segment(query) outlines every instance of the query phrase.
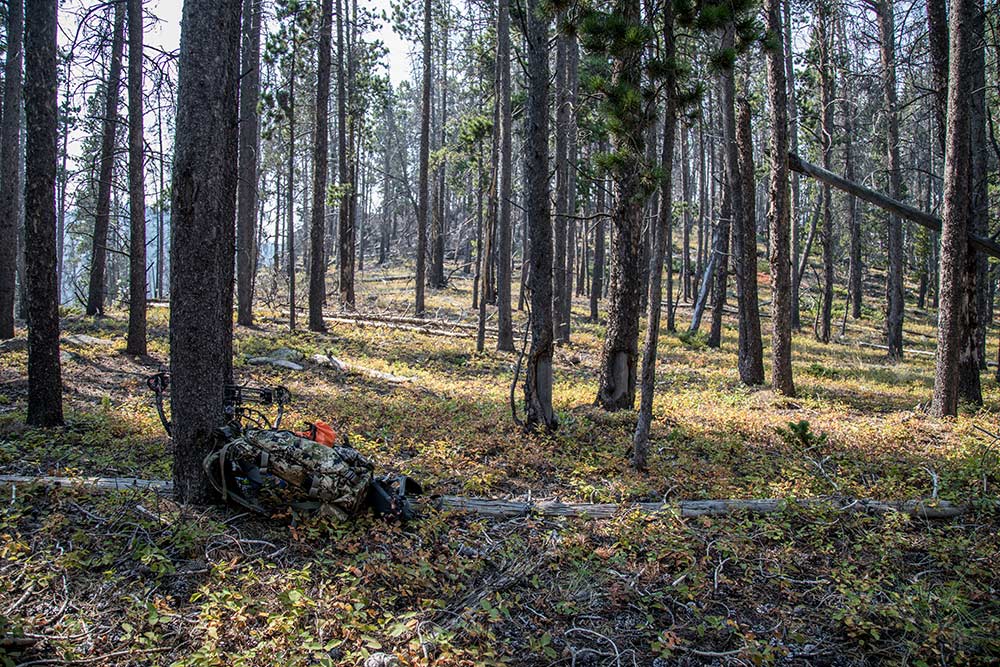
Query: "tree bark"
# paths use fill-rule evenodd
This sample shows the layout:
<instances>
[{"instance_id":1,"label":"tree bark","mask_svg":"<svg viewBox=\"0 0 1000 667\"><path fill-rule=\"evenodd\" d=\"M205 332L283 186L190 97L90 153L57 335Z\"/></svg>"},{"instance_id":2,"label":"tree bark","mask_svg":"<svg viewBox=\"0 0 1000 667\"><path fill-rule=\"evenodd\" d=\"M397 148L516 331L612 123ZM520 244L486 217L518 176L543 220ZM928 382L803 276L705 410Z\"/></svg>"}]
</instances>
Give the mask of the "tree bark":
<instances>
[{"instance_id":1,"label":"tree bark","mask_svg":"<svg viewBox=\"0 0 1000 667\"><path fill-rule=\"evenodd\" d=\"M565 295L562 301L562 312L559 317L561 330L558 337L563 343L570 342L574 278L576 257L577 203L577 168L579 153L577 107L577 94L579 75L579 46L575 33L566 35L567 47L566 81L567 125L566 186L566 224L565 283Z\"/></svg>"},{"instance_id":2,"label":"tree bark","mask_svg":"<svg viewBox=\"0 0 1000 667\"><path fill-rule=\"evenodd\" d=\"M791 14L791 0L782 0L783 26L780 17L776 17L777 25L782 28L780 34L784 44L783 77L786 88L784 107L787 120L787 128L783 133L790 151L798 155L799 145L798 135L799 131L797 94L793 61ZM785 203L788 208L788 224L790 228L790 259L793 272L790 297L790 309L791 327L795 330L801 329L800 312L800 284L801 278L798 274L800 247L801 210L802 206L799 175L795 173L791 173L791 198L785 197ZM780 33L772 32L775 37Z\"/></svg>"},{"instance_id":3,"label":"tree bark","mask_svg":"<svg viewBox=\"0 0 1000 667\"><path fill-rule=\"evenodd\" d=\"M989 236L989 208L986 119L984 43L984 19L982 3L978 3L973 10L970 31L971 52L963 76L971 79L972 87L967 101L970 142L969 207L967 222L968 231L979 237ZM965 302L966 313L962 319L963 325L959 375L959 399L974 405L982 405L983 399L980 374L985 365L985 343L986 327L990 319L989 270L986 256L970 244L966 249L966 255L964 284L967 295Z\"/></svg>"},{"instance_id":4,"label":"tree bark","mask_svg":"<svg viewBox=\"0 0 1000 667\"><path fill-rule=\"evenodd\" d=\"M424 290L425 276L425 264L427 249L427 228L429 209L428 194L429 184L428 180L431 100L431 21L432 5L431 0L424 0L423 18L422 98L419 155L416 268L415 293L415 314L423 315L425 308Z\"/></svg>"},{"instance_id":5,"label":"tree bark","mask_svg":"<svg viewBox=\"0 0 1000 667\"><path fill-rule=\"evenodd\" d=\"M611 170L614 183L614 198L612 214L611 278L612 286L609 301L606 332L599 369L598 404L607 411L633 409L635 400L642 267L641 254L643 199L640 195L642 186L642 165L645 151L646 118L641 104L617 109L619 128L612 134L616 163ZM641 83L643 46L634 41L624 45L612 55L612 86L617 90L640 91ZM641 21L639 0L618 0L613 11L629 27L638 27Z\"/></svg>"},{"instance_id":6,"label":"tree bark","mask_svg":"<svg viewBox=\"0 0 1000 667\"><path fill-rule=\"evenodd\" d=\"M926 5L931 72L934 113L937 125L936 137L939 149L944 153L946 144L949 54L948 29L948 15L945 0L927 0Z\"/></svg>"},{"instance_id":7,"label":"tree bark","mask_svg":"<svg viewBox=\"0 0 1000 667\"><path fill-rule=\"evenodd\" d=\"M7 4L7 44L3 86L3 118L0 127L0 340L14 337L15 278L17 271L18 225L21 202L20 165L21 147L22 58L22 42L24 30L23 0L10 0Z\"/></svg>"},{"instance_id":8,"label":"tree bark","mask_svg":"<svg viewBox=\"0 0 1000 667\"><path fill-rule=\"evenodd\" d=\"M525 199L526 221L530 238L530 264L531 344L526 360L525 393L526 429L554 431L558 425L552 406L553 372L552 271L552 229L549 204L548 112L549 96L548 33L549 21L541 0L528 0L526 6L527 76L528 80L525 147L526 195Z\"/></svg>"},{"instance_id":9,"label":"tree bark","mask_svg":"<svg viewBox=\"0 0 1000 667\"><path fill-rule=\"evenodd\" d=\"M757 275L756 194L750 103L746 98L740 100L736 133L738 156L739 187L742 191L742 213L734 217L739 226L734 230L734 249L736 257L736 272L739 289L738 352L738 367L741 379L745 384L753 386L765 384Z\"/></svg>"},{"instance_id":10,"label":"tree bark","mask_svg":"<svg viewBox=\"0 0 1000 667\"><path fill-rule=\"evenodd\" d=\"M129 188L130 243L129 266L129 317L126 348L126 353L134 355L145 355L147 351L146 330L147 281L146 272L146 222L143 117L143 23L142 0L127 0L129 46L128 59L128 102L129 124L128 128L129 160L128 174Z\"/></svg>"},{"instance_id":11,"label":"tree bark","mask_svg":"<svg viewBox=\"0 0 1000 667\"><path fill-rule=\"evenodd\" d=\"M108 234L114 161L115 136L117 126L122 63L125 8L123 3L116 3L114 11L111 59L106 84L105 101L95 217L92 245L88 297L85 314L92 315L104 315L104 309Z\"/></svg>"},{"instance_id":12,"label":"tree bark","mask_svg":"<svg viewBox=\"0 0 1000 667\"><path fill-rule=\"evenodd\" d=\"M832 41L831 20L832 11L828 0L819 0L819 9L817 19L817 40L819 48L819 77L821 105L820 118L821 149L824 169L832 169L834 123L833 117L835 92L831 60ZM832 200L831 187L827 184L823 184L822 189L823 204L821 242L823 253L824 280L822 301L817 338L824 343L828 343L831 337L834 272Z\"/></svg>"},{"instance_id":13,"label":"tree bark","mask_svg":"<svg viewBox=\"0 0 1000 667\"><path fill-rule=\"evenodd\" d=\"M604 289L605 241L606 231L606 214L605 197L606 181L603 177L594 182L597 190L596 201L596 212L598 216L594 233L594 249L592 279L590 298L590 320L595 323L599 321L598 305ZM606 152L605 143L603 139L598 150Z\"/></svg>"},{"instance_id":14,"label":"tree bark","mask_svg":"<svg viewBox=\"0 0 1000 667\"><path fill-rule=\"evenodd\" d=\"M326 289L326 264L325 249L326 203L328 172L329 103L330 87L332 24L332 0L322 0L317 55L317 79L313 152L313 184L310 238L311 244L309 306L309 330L321 332L326 329L323 319L323 306Z\"/></svg>"},{"instance_id":15,"label":"tree bark","mask_svg":"<svg viewBox=\"0 0 1000 667\"><path fill-rule=\"evenodd\" d=\"M181 32L171 224L171 281L170 336L175 489L183 502L204 503L214 496L202 469L202 460L212 450L214 433L223 418L223 386L232 350L213 342L225 340L232 330L231 312L227 308L226 261L232 262L235 217L240 19L240 0L185 0Z\"/></svg>"},{"instance_id":16,"label":"tree bark","mask_svg":"<svg viewBox=\"0 0 1000 667\"><path fill-rule=\"evenodd\" d=\"M893 3L888 0L874 0L879 27L882 70L884 94L887 161L886 166L889 176L890 196L899 201L902 197L901 166L899 152L899 137ZM888 250L886 332L889 360L896 361L902 359L903 351L904 288L903 283L903 240L901 220L898 216L890 214L888 218L887 246Z\"/></svg>"},{"instance_id":17,"label":"tree bark","mask_svg":"<svg viewBox=\"0 0 1000 667\"><path fill-rule=\"evenodd\" d=\"M968 306L971 294L965 283L968 248L966 239L971 200L971 178L972 174L970 104L974 79L971 69L975 47L973 43L973 15L983 7L979 0L953 0L950 24L950 49L946 151L940 269L940 299L935 379L931 414L938 416L953 416L957 414L959 395L959 372L966 349L963 345L963 331L969 329Z\"/></svg>"},{"instance_id":18,"label":"tree bark","mask_svg":"<svg viewBox=\"0 0 1000 667\"><path fill-rule=\"evenodd\" d=\"M56 225L55 194L58 134L57 29L57 0L31 0L24 15L25 35L24 91L26 132L26 152L24 197L26 221L25 239L32 252L26 254L26 272L28 300L28 401L26 421L28 425L45 427L61 425L63 421L61 372L59 354L59 321L56 264Z\"/></svg>"},{"instance_id":19,"label":"tree bark","mask_svg":"<svg viewBox=\"0 0 1000 667\"><path fill-rule=\"evenodd\" d=\"M296 313L297 309L296 288L295 200L295 185L296 111L295 88L297 72L296 59L293 54L289 69L289 78L287 96L286 116L288 123L288 140L286 162L287 175L286 188L287 193L286 200L287 213L285 245L289 291L289 330L296 330Z\"/></svg>"},{"instance_id":20,"label":"tree bark","mask_svg":"<svg viewBox=\"0 0 1000 667\"><path fill-rule=\"evenodd\" d=\"M568 44L569 36L561 24L565 21L565 15L560 15L556 22L555 90L554 95L555 112L554 167L556 181L554 236L553 297L553 307L555 322L555 340L562 343L565 331L564 319L566 292L566 268L568 212L568 155L569 109L567 80L568 68Z\"/></svg>"},{"instance_id":21,"label":"tree bark","mask_svg":"<svg viewBox=\"0 0 1000 667\"><path fill-rule=\"evenodd\" d=\"M240 325L253 326L253 288L256 265L254 259L257 255L255 233L259 203L258 181L259 147L259 121L257 107L260 94L260 51L262 0L244 0L243 5L242 61L240 86L239 163L237 237L237 320Z\"/></svg>"},{"instance_id":22,"label":"tree bark","mask_svg":"<svg viewBox=\"0 0 1000 667\"><path fill-rule=\"evenodd\" d=\"M771 39L770 48L766 49L768 99L771 110L770 123L770 172L768 221L770 234L770 265L772 300L772 353L771 382L775 391L791 397L795 394L791 363L792 323L793 310L791 266L788 149L789 124L786 73L786 65L791 56L782 52L788 48L788 42L781 43L776 37L786 33L782 25L782 0L765 0L766 30Z\"/></svg>"},{"instance_id":23,"label":"tree bark","mask_svg":"<svg viewBox=\"0 0 1000 667\"><path fill-rule=\"evenodd\" d=\"M349 153L348 149L347 78L345 67L345 55L348 49L345 41L344 18L347 0L337 0L337 30L338 148L337 152L340 193L338 207L339 300L341 309L352 310L355 306L354 280L353 267L354 243L351 210L351 193L347 191L350 180ZM422 281L418 279L417 289L422 304L423 285Z\"/></svg>"},{"instance_id":24,"label":"tree bark","mask_svg":"<svg viewBox=\"0 0 1000 667\"><path fill-rule=\"evenodd\" d=\"M647 327L643 350L640 406L633 438L632 464L638 471L646 468L652 419L658 341L661 315L662 279L665 252L669 239L673 213L673 188L672 171L677 110L676 87L676 77L671 69L662 82L664 91L663 112L663 140L661 157L660 200L650 266L649 292L647 307ZM663 13L663 40L662 57L667 62L672 62L676 56L674 31L673 4L666 3Z\"/></svg>"},{"instance_id":25,"label":"tree bark","mask_svg":"<svg viewBox=\"0 0 1000 667\"><path fill-rule=\"evenodd\" d=\"M511 215L512 179L511 102L511 54L509 0L498 0L497 64L499 83L499 117L500 141L499 178L497 232L498 251L497 256L497 291L498 327L497 350L514 351L511 305L512 232Z\"/></svg>"}]
</instances>

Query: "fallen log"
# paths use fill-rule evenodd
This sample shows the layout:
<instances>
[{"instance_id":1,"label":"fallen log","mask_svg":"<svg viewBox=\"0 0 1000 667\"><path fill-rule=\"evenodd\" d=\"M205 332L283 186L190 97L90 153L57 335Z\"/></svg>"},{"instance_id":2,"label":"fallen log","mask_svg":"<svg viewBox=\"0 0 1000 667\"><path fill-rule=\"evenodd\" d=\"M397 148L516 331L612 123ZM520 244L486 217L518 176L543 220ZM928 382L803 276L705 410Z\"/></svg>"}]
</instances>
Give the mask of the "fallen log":
<instances>
[{"instance_id":1,"label":"fallen log","mask_svg":"<svg viewBox=\"0 0 1000 667\"><path fill-rule=\"evenodd\" d=\"M684 517L721 516L737 513L765 514L783 512L791 502L802 507L831 507L840 512L901 513L917 518L938 520L958 517L969 511L970 506L941 500L882 501L871 499L808 498L802 499L735 499L693 500L662 503L565 503L554 500L528 502L444 495L429 498L425 502L439 508L496 517L542 516L605 519L613 517L624 511L634 510L644 514L664 514ZM166 495L173 495L173 483L166 480L146 480L133 478L67 477L0 475L0 486L38 485L52 487L84 488L96 491L115 491L133 489L151 489Z\"/></svg>"},{"instance_id":2,"label":"fallen log","mask_svg":"<svg viewBox=\"0 0 1000 667\"><path fill-rule=\"evenodd\" d=\"M896 200L874 190L848 180L819 166L807 162L794 153L789 153L788 157L790 170L809 176L901 217L921 225L933 231L940 232L942 228L942 220L938 217ZM988 256L1000 259L1000 242L968 232L967 236L969 244L974 246Z\"/></svg>"},{"instance_id":3,"label":"fallen log","mask_svg":"<svg viewBox=\"0 0 1000 667\"><path fill-rule=\"evenodd\" d=\"M326 355L328 365L341 372L350 372L370 377L392 383L405 383L414 382L417 378L405 376L399 376L394 374L347 362L331 355Z\"/></svg>"},{"instance_id":4,"label":"fallen log","mask_svg":"<svg viewBox=\"0 0 1000 667\"><path fill-rule=\"evenodd\" d=\"M438 336L454 338L471 338L475 335L471 332L455 331L447 331L434 328L430 326L422 326L373 320L369 321L353 319L343 317L325 316L323 321L338 323L356 325L365 325L396 330L408 331Z\"/></svg>"},{"instance_id":5,"label":"fallen log","mask_svg":"<svg viewBox=\"0 0 1000 667\"><path fill-rule=\"evenodd\" d=\"M556 501L521 502L451 496L441 496L435 499L436 505L441 508L499 517L512 517L536 515L552 517L584 517L594 519L610 518L623 511L636 510L644 514L667 514L685 517L719 516L743 512L754 514L782 512L790 502L804 507L830 505L838 511L857 511L883 514L895 512L926 519L946 519L959 516L968 511L969 506L942 501L883 501L864 499L842 501L834 499L738 499L681 501L669 503L598 504L580 503L564 503Z\"/></svg>"},{"instance_id":6,"label":"fallen log","mask_svg":"<svg viewBox=\"0 0 1000 667\"><path fill-rule=\"evenodd\" d=\"M152 489L165 494L173 494L173 482L165 480L149 480L134 478L76 477L46 476L0 475L0 486L37 485L52 487L81 487L101 491L116 491L134 489Z\"/></svg>"}]
</instances>

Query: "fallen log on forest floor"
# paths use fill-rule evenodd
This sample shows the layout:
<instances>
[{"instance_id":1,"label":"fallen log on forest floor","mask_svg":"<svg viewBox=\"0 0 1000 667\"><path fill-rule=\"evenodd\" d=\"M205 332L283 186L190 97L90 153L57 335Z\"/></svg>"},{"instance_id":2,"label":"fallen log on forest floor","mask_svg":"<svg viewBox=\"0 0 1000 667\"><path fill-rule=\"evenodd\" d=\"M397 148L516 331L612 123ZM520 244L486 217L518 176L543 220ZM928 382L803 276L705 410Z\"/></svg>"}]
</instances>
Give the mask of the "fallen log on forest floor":
<instances>
[{"instance_id":1,"label":"fallen log on forest floor","mask_svg":"<svg viewBox=\"0 0 1000 667\"><path fill-rule=\"evenodd\" d=\"M471 497L444 495L429 498L422 502L439 508L496 517L542 516L599 519L611 518L624 511L634 510L644 514L664 514L684 517L719 516L742 513L763 514L783 512L791 503L802 507L831 507L839 512L902 513L916 518L931 519L949 519L963 515L971 509L970 505L938 500L883 501L870 499L807 498L803 499L738 499L692 500L661 503L565 503L553 500L528 502ZM129 478L25 476L21 475L0 475L0 486L38 485L52 487L83 488L96 491L116 491L134 489L151 489L168 496L173 493L172 481Z\"/></svg>"},{"instance_id":2,"label":"fallen log on forest floor","mask_svg":"<svg viewBox=\"0 0 1000 667\"><path fill-rule=\"evenodd\" d=\"M462 331L449 331L426 325L415 325L373 320L360 320L337 316L325 316L323 321L345 324L386 328L396 330L416 332L430 335L454 338L472 338L476 335L470 332Z\"/></svg>"},{"instance_id":3,"label":"fallen log on forest floor","mask_svg":"<svg viewBox=\"0 0 1000 667\"><path fill-rule=\"evenodd\" d=\"M662 503L600 504L580 503L564 503L557 501L520 502L456 496L441 496L433 500L439 508L471 512L488 516L511 517L537 515L553 517L584 517L594 519L610 518L623 511L636 510L644 514L670 514L684 517L719 516L743 512L758 514L782 512L790 502L802 507L831 506L838 511L869 512L882 514L894 512L927 519L947 519L959 516L969 511L969 506L942 501L881 501L869 499L833 499L813 498L788 500L782 499L749 499L697 500Z\"/></svg>"}]
</instances>

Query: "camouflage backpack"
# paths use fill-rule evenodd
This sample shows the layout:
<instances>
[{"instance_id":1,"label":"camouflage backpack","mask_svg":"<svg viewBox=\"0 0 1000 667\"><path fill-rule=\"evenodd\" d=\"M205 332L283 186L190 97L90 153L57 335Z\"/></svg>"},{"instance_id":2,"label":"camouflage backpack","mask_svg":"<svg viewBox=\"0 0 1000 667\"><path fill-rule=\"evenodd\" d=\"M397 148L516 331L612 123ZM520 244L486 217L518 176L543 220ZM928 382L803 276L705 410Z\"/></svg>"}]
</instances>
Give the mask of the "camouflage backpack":
<instances>
[{"instance_id":1,"label":"camouflage backpack","mask_svg":"<svg viewBox=\"0 0 1000 667\"><path fill-rule=\"evenodd\" d=\"M255 495L265 485L264 474L269 474L307 495L312 506L341 520L357 513L364 507L373 477L373 465L355 449L344 446L327 446L296 435L290 431L247 429L208 456L204 462L205 470L224 500L230 500L258 512L263 509L256 501Z\"/></svg>"}]
</instances>

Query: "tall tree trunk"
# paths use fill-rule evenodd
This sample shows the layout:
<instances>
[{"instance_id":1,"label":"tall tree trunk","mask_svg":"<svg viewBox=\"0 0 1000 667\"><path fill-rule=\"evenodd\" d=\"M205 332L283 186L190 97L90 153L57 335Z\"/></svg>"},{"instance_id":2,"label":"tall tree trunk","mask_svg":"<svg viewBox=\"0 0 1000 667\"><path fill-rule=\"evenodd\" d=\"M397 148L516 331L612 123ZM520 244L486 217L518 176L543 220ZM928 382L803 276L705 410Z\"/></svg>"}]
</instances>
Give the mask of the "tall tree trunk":
<instances>
[{"instance_id":1,"label":"tall tree trunk","mask_svg":"<svg viewBox=\"0 0 1000 667\"><path fill-rule=\"evenodd\" d=\"M332 0L322 0L317 55L317 78L313 156L313 189L310 232L311 250L309 304L309 329L313 331L326 331L323 316L323 306L326 288L326 269L325 246L326 211L325 207L328 175L328 161L329 111L332 26Z\"/></svg>"},{"instance_id":2,"label":"tall tree trunk","mask_svg":"<svg viewBox=\"0 0 1000 667\"><path fill-rule=\"evenodd\" d=\"M692 196L689 142L690 127L682 127L681 131L682 193L684 205L683 209L682 252L681 278L684 301L690 301L692 294L691 258L690 254L691 248L691 237L690 233L693 220L691 213L692 203Z\"/></svg>"},{"instance_id":3,"label":"tall tree trunk","mask_svg":"<svg viewBox=\"0 0 1000 667\"><path fill-rule=\"evenodd\" d=\"M553 287L553 308L555 320L555 338L557 342L563 342L566 327L563 320L565 312L564 301L567 297L566 290L566 269L568 210L569 195L568 180L568 138L570 122L567 79L568 69L568 42L570 37L561 25L566 18L561 14L557 19L555 90L554 94L555 112L554 167L556 182L555 205Z\"/></svg>"},{"instance_id":4,"label":"tall tree trunk","mask_svg":"<svg viewBox=\"0 0 1000 667\"><path fill-rule=\"evenodd\" d=\"M855 319L860 319L863 295L861 245L861 223L857 198L849 194L847 200L849 232L849 260L848 299L851 316ZM844 123L844 151L845 177L852 181L856 181L853 136L856 125L856 106L851 95L853 88L850 84L850 75L845 71L843 75L844 83L844 91L841 97L841 106ZM841 18L841 39L842 43L841 58L844 63L849 63L848 45Z\"/></svg>"},{"instance_id":5,"label":"tall tree trunk","mask_svg":"<svg viewBox=\"0 0 1000 667\"><path fill-rule=\"evenodd\" d=\"M736 143L738 151L738 170L742 199L742 212L734 217L739 226L734 229L734 250L736 257L736 275L739 288L738 351L738 366L741 379L745 384L753 386L762 385L765 381L761 332L757 275L756 194L750 103L744 97L740 100L736 136Z\"/></svg>"},{"instance_id":6,"label":"tall tree trunk","mask_svg":"<svg viewBox=\"0 0 1000 667\"><path fill-rule=\"evenodd\" d=\"M446 188L446 158L442 158L436 170L435 198L436 202L435 211L431 218L431 264L428 285L436 289L445 288L444 262L446 239L446 204L445 200ZM447 141L446 132L447 128L448 80L448 28L440 31L442 43L441 56L441 73L440 148L444 149ZM489 279L492 273L491 266L488 261L485 284L492 303L492 280ZM449 11L446 1L443 6L445 23L447 24Z\"/></svg>"},{"instance_id":7,"label":"tall tree trunk","mask_svg":"<svg viewBox=\"0 0 1000 667\"><path fill-rule=\"evenodd\" d=\"M22 58L22 42L24 30L23 0L10 0L7 4L7 47L3 86L3 118L0 122L0 340L14 337L15 276L17 272L18 226L21 207L21 189L20 178L21 144Z\"/></svg>"},{"instance_id":8,"label":"tall tree trunk","mask_svg":"<svg viewBox=\"0 0 1000 667\"><path fill-rule=\"evenodd\" d=\"M970 351L963 343L963 331L969 330L968 307L972 294L965 283L969 251L967 238L969 213L972 205L971 186L972 171L971 118L972 107L969 102L975 83L973 68L975 46L973 25L976 13L982 10L982 0L952 0L950 23L950 45L946 152L941 249L940 287L941 293L939 315L936 371L931 413L937 416L956 415L959 397L960 370L964 356Z\"/></svg>"},{"instance_id":9,"label":"tall tree trunk","mask_svg":"<svg viewBox=\"0 0 1000 667\"><path fill-rule=\"evenodd\" d=\"M902 184L899 151L899 137L893 3L888 0L874 0L879 27L885 110L887 159L887 170L889 175L890 197L898 201L902 201ZM889 213L887 244L888 250L886 332L889 360L901 360L903 355L904 288L903 283L903 244L902 223L898 216Z\"/></svg>"},{"instance_id":10,"label":"tall tree trunk","mask_svg":"<svg viewBox=\"0 0 1000 667\"><path fill-rule=\"evenodd\" d=\"M94 229L93 233L88 296L85 312L89 315L103 315L104 311L108 234L114 161L114 148L118 114L124 35L125 7L123 3L116 3L114 11L111 59L106 83L104 115L102 126L102 135Z\"/></svg>"},{"instance_id":11,"label":"tall tree trunk","mask_svg":"<svg viewBox=\"0 0 1000 667\"><path fill-rule=\"evenodd\" d=\"M253 286L256 267L254 260L256 255L255 232L259 202L258 180L259 124L257 109L260 92L260 51L262 0L243 0L242 58L240 88L239 160L237 236L237 322L244 326L253 326Z\"/></svg>"},{"instance_id":12,"label":"tall tree trunk","mask_svg":"<svg viewBox=\"0 0 1000 667\"><path fill-rule=\"evenodd\" d=\"M715 252L719 255L716 268L713 295L711 326L707 341L708 347L717 348L721 346L722 321L727 298L731 230L735 228L737 235L741 227L739 220L743 212L736 140L735 99L735 82L733 68L729 67L720 74L720 101L722 116L725 168L725 189ZM731 24L724 28L721 47L725 51L733 48L735 27Z\"/></svg>"},{"instance_id":13,"label":"tall tree trunk","mask_svg":"<svg viewBox=\"0 0 1000 667\"><path fill-rule=\"evenodd\" d=\"M768 223L770 232L770 266L772 293L772 353L771 380L774 390L787 396L793 396L795 392L792 374L791 355L793 305L792 300L792 271L790 246L789 173L787 158L789 145L788 88L786 84L787 55L773 44L766 52L768 99L771 110L770 127L770 174ZM782 23L782 0L765 0L766 30L771 35L784 34Z\"/></svg>"},{"instance_id":14,"label":"tall tree trunk","mask_svg":"<svg viewBox=\"0 0 1000 667\"><path fill-rule=\"evenodd\" d=\"M598 303L602 295L604 287L605 244L607 211L606 213L605 198L606 180L603 176L595 182L597 191L596 206L597 219L594 234L594 253L591 292L590 293L590 320L595 323L599 321ZM602 139L599 150L606 153L606 141Z\"/></svg>"},{"instance_id":15,"label":"tall tree trunk","mask_svg":"<svg viewBox=\"0 0 1000 667\"><path fill-rule=\"evenodd\" d=\"M525 202L526 222L530 239L530 261L531 345L526 359L525 378L525 426L530 430L555 430L558 425L552 406L553 372L552 271L552 233L549 203L548 113L549 95L548 34L549 21L541 0L528 0L526 6L527 77L528 81L526 116L525 156L526 192Z\"/></svg>"},{"instance_id":16,"label":"tall tree trunk","mask_svg":"<svg viewBox=\"0 0 1000 667\"><path fill-rule=\"evenodd\" d=\"M618 109L618 128L613 134L613 148L617 156L612 172L615 187L612 220L613 231L611 273L612 289L609 301L607 327L600 364L597 403L605 410L633 409L635 398L642 268L641 255L643 201L640 197L646 128L646 117L641 104ZM641 86L643 46L630 41L612 56L612 88L637 94ZM639 0L616 0L614 12L630 30L641 25Z\"/></svg>"},{"instance_id":17,"label":"tall tree trunk","mask_svg":"<svg viewBox=\"0 0 1000 667\"><path fill-rule=\"evenodd\" d=\"M214 496L201 464L214 445L214 434L223 414L223 386L232 349L205 342L225 340L232 332L232 313L227 308L226 262L232 263L235 217L240 19L241 0L185 0L181 34L171 224L171 281L170 334L175 493L182 502L203 503Z\"/></svg>"},{"instance_id":18,"label":"tall tree trunk","mask_svg":"<svg viewBox=\"0 0 1000 667\"><path fill-rule=\"evenodd\" d=\"M782 0L782 8L784 21L781 34L784 42L783 79L786 85L785 104L787 119L787 129L784 133L789 150L798 155L799 148L798 133L799 133L797 92L795 84L795 72L793 64L791 13L791 0ZM800 178L797 173L791 173L791 201L785 200L789 208L790 241L791 245L790 258L793 272L790 297L791 325L794 330L801 329L800 310L800 289L801 277L798 273L800 248L801 206ZM781 25L779 17L777 24Z\"/></svg>"},{"instance_id":19,"label":"tall tree trunk","mask_svg":"<svg viewBox=\"0 0 1000 667\"><path fill-rule=\"evenodd\" d=\"M989 236L989 208L986 119L984 40L984 17L981 3L977 3L972 15L970 30L972 52L963 75L971 79L972 89L967 101L971 156L969 180L969 210L966 230L980 236ZM981 405L983 401L980 373L985 366L985 332L990 318L989 307L989 267L985 255L970 245L966 249L965 273L964 282L967 296L965 302L966 313L963 318L962 345L959 374L959 398L973 405Z\"/></svg>"},{"instance_id":20,"label":"tall tree trunk","mask_svg":"<svg viewBox=\"0 0 1000 667\"><path fill-rule=\"evenodd\" d=\"M56 224L55 195L58 133L57 92L57 0L30 0L24 17L25 44L24 87L26 138L26 161L24 199L26 220L26 242L31 251L27 254L26 271L28 298L28 401L26 421L29 426L59 426L63 421L61 372L59 354L59 330L58 289L56 281ZM17 104L4 110L19 117ZM20 4L15 1L9 7Z\"/></svg>"},{"instance_id":21,"label":"tall tree trunk","mask_svg":"<svg viewBox=\"0 0 1000 667\"><path fill-rule=\"evenodd\" d=\"M575 34L567 34L566 83L567 121L566 202L566 240L565 269L565 296L562 301L562 312L559 318L561 330L557 337L566 344L570 341L574 275L576 258L577 196L577 167L579 151L577 125L577 93L579 74L579 46Z\"/></svg>"},{"instance_id":22,"label":"tall tree trunk","mask_svg":"<svg viewBox=\"0 0 1000 667\"><path fill-rule=\"evenodd\" d=\"M939 148L944 154L946 143L947 115L949 50L948 35L948 17L946 5L946 0L926 0L932 88L934 94L933 98L934 114L937 125L936 136Z\"/></svg>"},{"instance_id":23,"label":"tall tree trunk","mask_svg":"<svg viewBox=\"0 0 1000 667\"><path fill-rule=\"evenodd\" d=\"M646 467L655 388L655 377L662 295L661 284L665 250L669 240L673 211L672 171L677 110L675 76L671 70L663 81L664 96L663 139L661 158L660 197L656 231L651 255L646 337L644 341L641 380L641 396L636 428L633 437L632 465L640 471ZM673 62L676 55L673 20L673 5L667 2L664 11L663 44L662 57L667 62Z\"/></svg>"},{"instance_id":24,"label":"tall tree trunk","mask_svg":"<svg viewBox=\"0 0 1000 667\"><path fill-rule=\"evenodd\" d=\"M337 153L340 188L346 188L350 181L350 174L348 145L347 90L347 74L345 68L345 58L348 48L345 40L344 17L346 10L347 0L337 0L337 32L338 146ZM351 227L351 193L344 190L339 197L338 214L339 299L341 309L353 309L355 305L353 266L353 231ZM417 285L418 293L422 295L423 286Z\"/></svg>"},{"instance_id":25,"label":"tall tree trunk","mask_svg":"<svg viewBox=\"0 0 1000 667\"><path fill-rule=\"evenodd\" d=\"M431 19L432 5L431 0L424 0L423 33L422 96L419 156L417 231L415 298L415 312L418 317L423 316L425 308L424 294L425 272L425 264L427 249L427 228L429 209L428 195L429 185L428 178L429 156L431 99Z\"/></svg>"},{"instance_id":26,"label":"tall tree trunk","mask_svg":"<svg viewBox=\"0 0 1000 667\"><path fill-rule=\"evenodd\" d=\"M157 209L157 250L156 273L156 294L158 298L163 298L164 294L165 235L165 221L164 210L166 205L165 166L166 158L164 154L163 139L163 124L161 112L158 108L157 114L158 158L158 169L159 187Z\"/></svg>"},{"instance_id":27,"label":"tall tree trunk","mask_svg":"<svg viewBox=\"0 0 1000 667\"><path fill-rule=\"evenodd\" d=\"M133 355L145 355L147 351L146 330L146 300L147 296L146 261L146 222L143 119L143 23L142 0L129 0L127 5L129 38L128 69L128 102L129 124L128 128L129 158L128 176L129 184L130 247L129 264L129 317L126 352Z\"/></svg>"},{"instance_id":28,"label":"tall tree trunk","mask_svg":"<svg viewBox=\"0 0 1000 667\"><path fill-rule=\"evenodd\" d=\"M834 122L833 114L835 93L831 59L832 41L831 23L832 19L829 0L819 0L819 9L817 19L817 40L819 44L820 60L819 66L821 107L820 116L821 147L824 169L832 170ZM821 342L828 343L831 337L834 272L834 249L831 187L825 182L822 186L823 208L823 219L821 242L823 248L824 282L819 328L817 336Z\"/></svg>"},{"instance_id":29,"label":"tall tree trunk","mask_svg":"<svg viewBox=\"0 0 1000 667\"><path fill-rule=\"evenodd\" d=\"M293 332L296 328L296 261L295 238L295 186L296 108L295 94L296 72L296 60L292 58L289 72L288 105L286 109L288 125L288 142L286 163L287 173L287 193L286 202L287 210L286 235L286 250L287 272L289 288L289 327Z\"/></svg>"},{"instance_id":30,"label":"tall tree trunk","mask_svg":"<svg viewBox=\"0 0 1000 667\"><path fill-rule=\"evenodd\" d=\"M514 351L511 301L512 235L511 212L512 181L511 100L511 80L510 63L511 57L509 0L498 0L497 65L499 82L499 111L500 147L497 234L498 249L497 258L497 283L498 329L497 350Z\"/></svg>"}]
</instances>

